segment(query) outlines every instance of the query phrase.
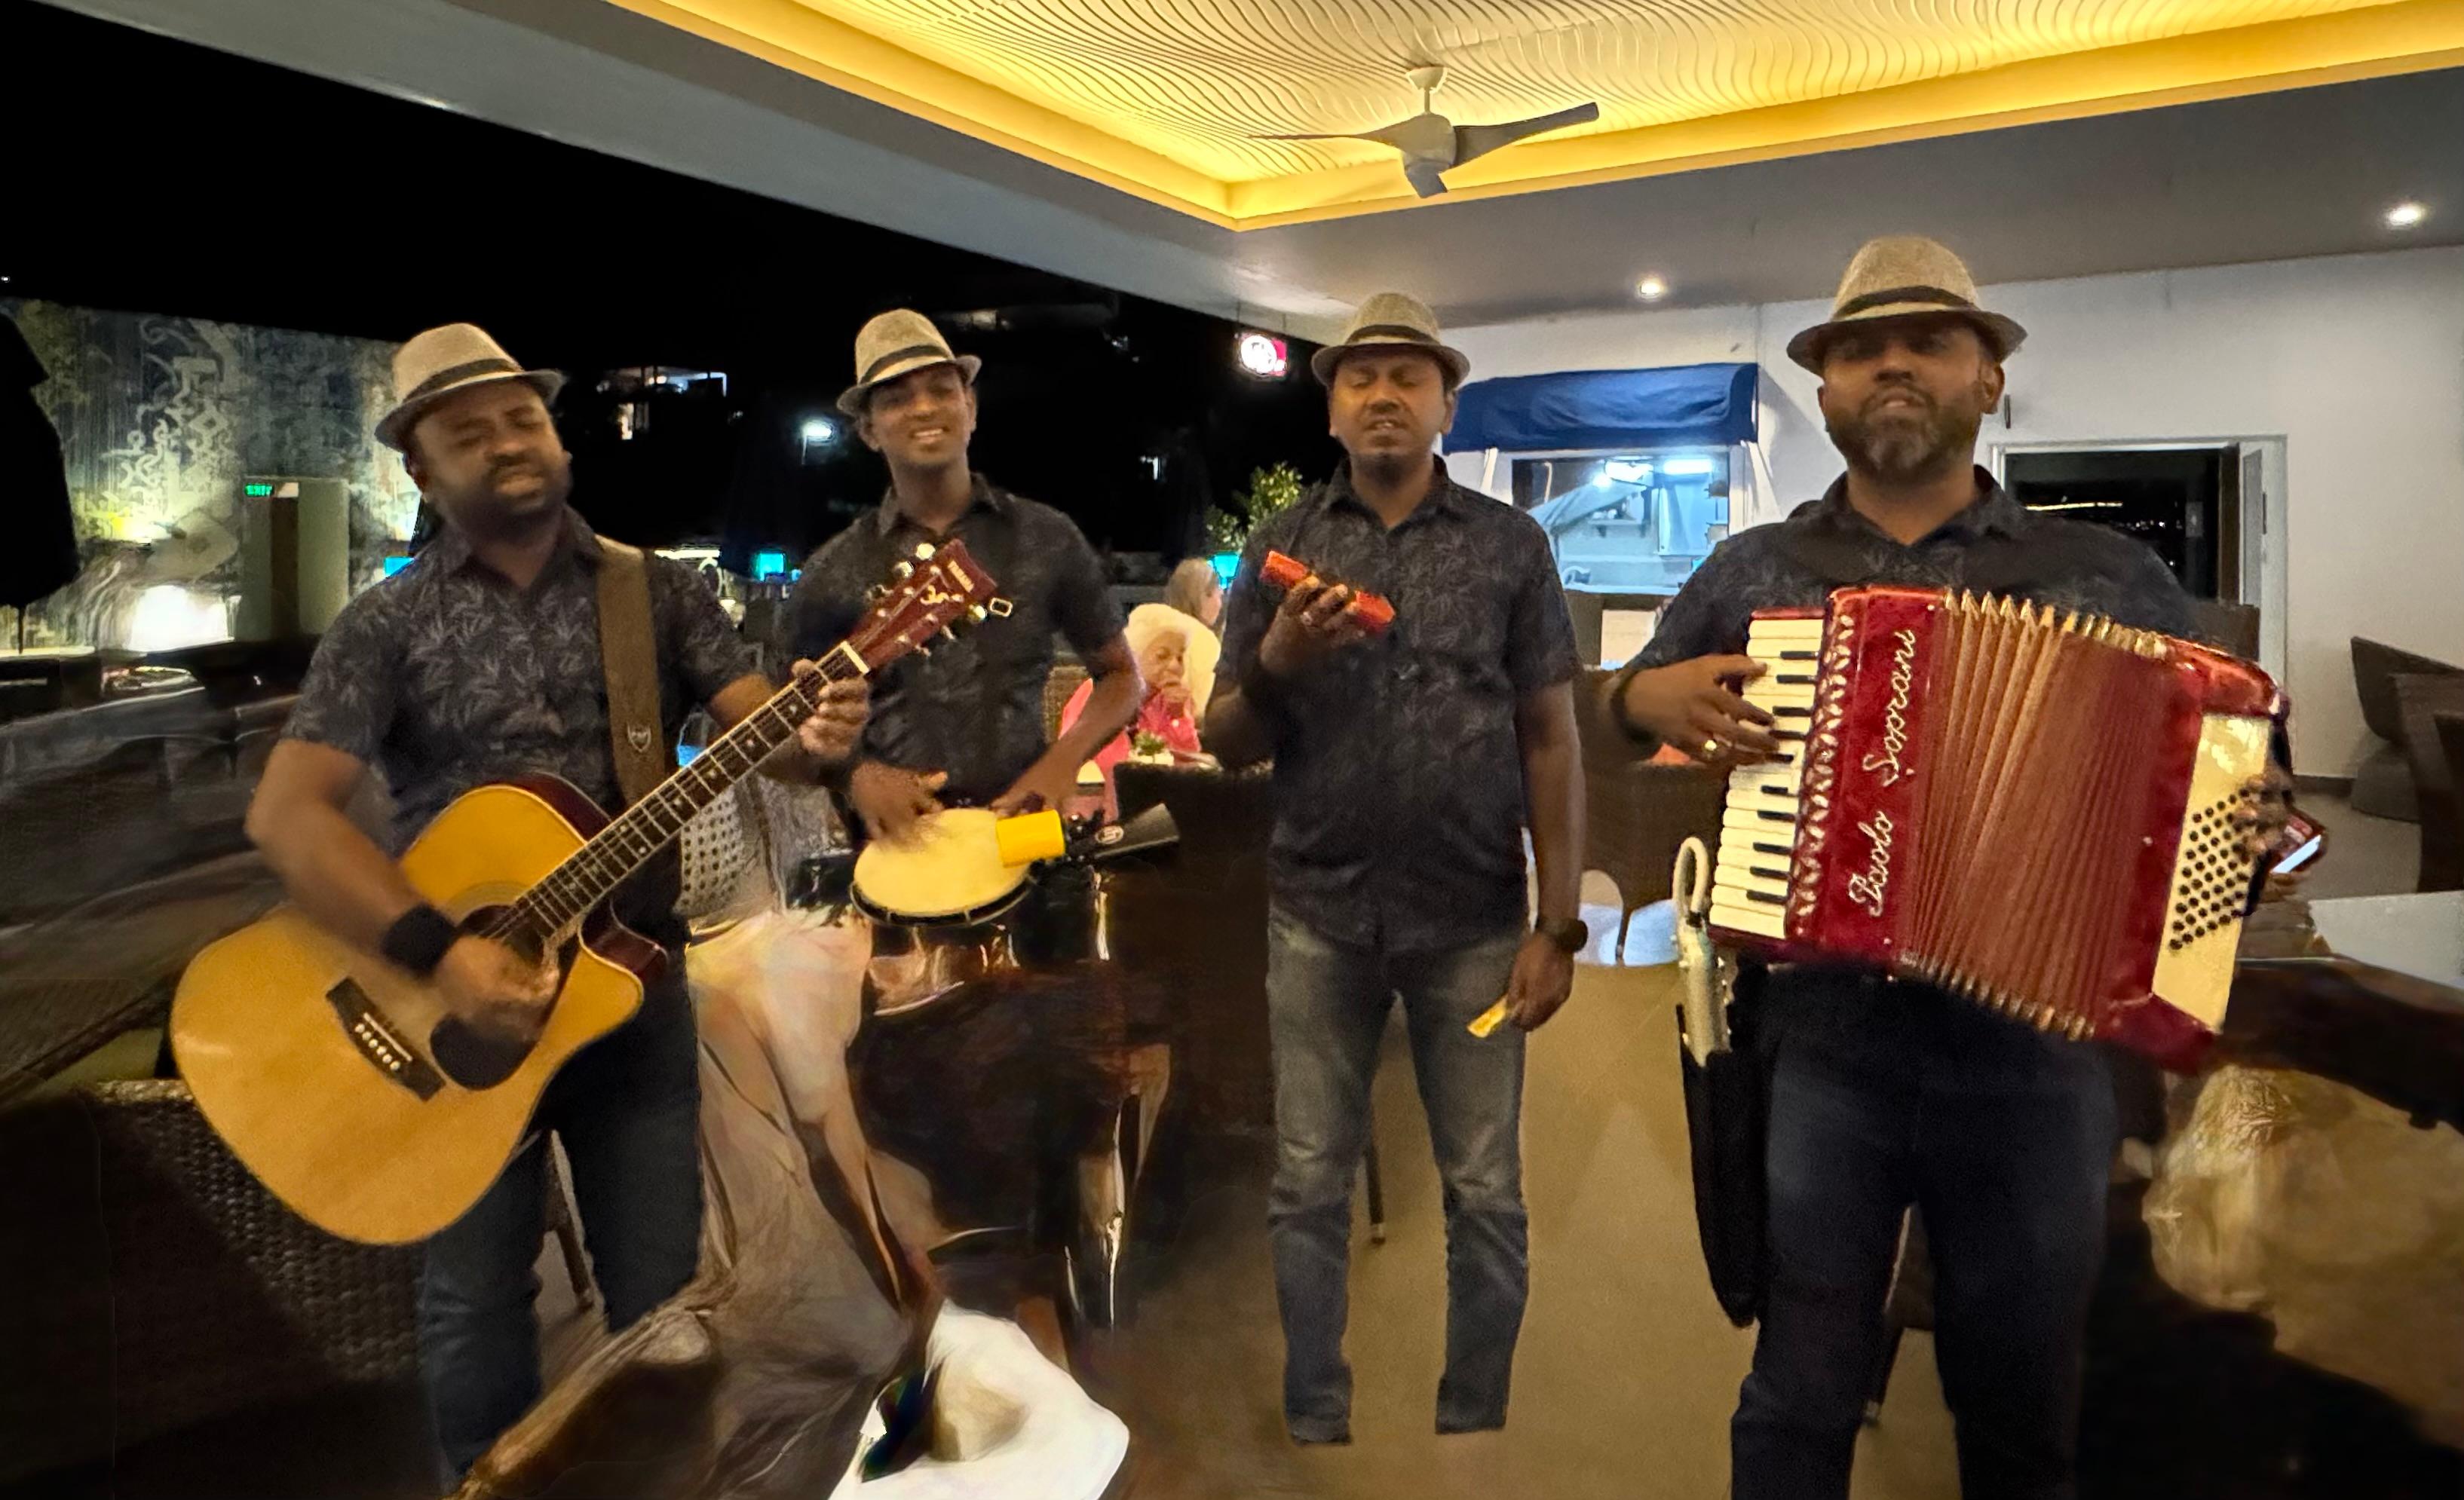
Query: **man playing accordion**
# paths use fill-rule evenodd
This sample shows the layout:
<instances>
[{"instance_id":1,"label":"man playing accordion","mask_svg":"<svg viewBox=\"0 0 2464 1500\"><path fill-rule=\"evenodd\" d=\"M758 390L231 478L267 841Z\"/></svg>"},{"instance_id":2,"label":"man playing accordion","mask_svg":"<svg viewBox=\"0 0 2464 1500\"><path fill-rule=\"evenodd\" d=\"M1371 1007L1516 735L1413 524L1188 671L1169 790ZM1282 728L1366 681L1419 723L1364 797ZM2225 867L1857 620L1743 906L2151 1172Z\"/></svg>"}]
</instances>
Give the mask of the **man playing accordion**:
<instances>
[{"instance_id":1,"label":"man playing accordion","mask_svg":"<svg viewBox=\"0 0 2464 1500\"><path fill-rule=\"evenodd\" d=\"M2105 1054L2095 1047L2017 1023L1934 987L1847 967L1797 962L1770 971L1754 1036L1768 1073L1768 1271L1755 1354L1731 1427L1736 1499L1846 1497L1857 1429L1882 1353L1883 1306L1905 1209L1920 1209L1936 1270L1936 1347L1944 1392L1956 1424L1963 1490L1971 1497L2072 1495L2085 1315L2103 1251L2117 1107ZM1831 318L1792 340L1790 356L1820 378L1819 407L1847 469L1823 497L1720 545L1666 609L1651 645L1608 685L1612 712L1642 745L1668 744L1722 769L1778 752L1771 715L1735 690L1765 668L1742 652L1756 611L1820 608L1841 585L1891 584L1995 594L2180 638L2192 633L2189 597L2153 551L2115 532L2027 510L1973 461L1980 422L2003 400L2005 361L2025 337L2017 322L1979 307L1969 271L1947 248L1921 238L1885 238L1864 246L1847 270ZM2238 823L2254 853L2272 839L2286 812L2280 772Z\"/></svg>"}]
</instances>

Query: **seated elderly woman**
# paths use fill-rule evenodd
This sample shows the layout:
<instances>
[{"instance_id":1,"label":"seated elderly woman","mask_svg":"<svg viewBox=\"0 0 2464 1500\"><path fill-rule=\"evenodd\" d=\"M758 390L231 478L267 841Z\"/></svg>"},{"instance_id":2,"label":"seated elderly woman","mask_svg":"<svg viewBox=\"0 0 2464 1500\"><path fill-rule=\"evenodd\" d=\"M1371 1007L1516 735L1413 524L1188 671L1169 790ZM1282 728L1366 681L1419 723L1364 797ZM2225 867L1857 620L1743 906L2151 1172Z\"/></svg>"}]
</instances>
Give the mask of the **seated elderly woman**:
<instances>
[{"instance_id":1,"label":"seated elderly woman","mask_svg":"<svg viewBox=\"0 0 2464 1500\"><path fill-rule=\"evenodd\" d=\"M1146 685L1147 695L1133 725L1097 751L1091 764L1100 771L1109 787L1111 770L1126 758L1161 762L1204 759L1197 728L1212 690L1221 647L1213 632L1200 620L1166 604L1144 604L1131 612L1125 633ZM1063 710L1061 725L1065 731L1075 723L1091 695L1091 684L1082 684Z\"/></svg>"}]
</instances>

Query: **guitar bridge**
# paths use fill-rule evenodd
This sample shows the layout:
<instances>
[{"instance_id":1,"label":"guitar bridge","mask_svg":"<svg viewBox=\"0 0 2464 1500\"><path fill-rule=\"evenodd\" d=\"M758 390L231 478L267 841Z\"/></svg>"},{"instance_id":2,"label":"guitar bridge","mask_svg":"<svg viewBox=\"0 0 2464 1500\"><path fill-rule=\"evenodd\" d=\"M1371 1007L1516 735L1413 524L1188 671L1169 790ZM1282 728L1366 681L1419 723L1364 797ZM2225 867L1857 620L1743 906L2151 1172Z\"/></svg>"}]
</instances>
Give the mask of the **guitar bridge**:
<instances>
[{"instance_id":1,"label":"guitar bridge","mask_svg":"<svg viewBox=\"0 0 2464 1500\"><path fill-rule=\"evenodd\" d=\"M327 996L354 1047L371 1065L424 1101L433 1098L443 1087L444 1079L430 1064L400 1038L355 980L345 977L328 990Z\"/></svg>"}]
</instances>

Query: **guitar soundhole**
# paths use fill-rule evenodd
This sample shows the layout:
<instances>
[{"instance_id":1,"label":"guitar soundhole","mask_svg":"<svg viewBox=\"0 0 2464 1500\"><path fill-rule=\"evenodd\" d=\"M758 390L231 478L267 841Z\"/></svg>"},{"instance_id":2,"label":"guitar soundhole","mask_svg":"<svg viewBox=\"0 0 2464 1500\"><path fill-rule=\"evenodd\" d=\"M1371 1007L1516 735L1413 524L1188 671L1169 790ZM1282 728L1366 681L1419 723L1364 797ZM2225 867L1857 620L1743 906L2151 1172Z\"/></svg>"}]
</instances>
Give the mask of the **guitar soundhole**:
<instances>
[{"instance_id":1,"label":"guitar soundhole","mask_svg":"<svg viewBox=\"0 0 2464 1500\"><path fill-rule=\"evenodd\" d=\"M475 1091L492 1088L509 1079L531 1051L531 1043L482 1030L457 1017L449 1016L438 1023L429 1035L429 1050L439 1067L461 1089Z\"/></svg>"},{"instance_id":2,"label":"guitar soundhole","mask_svg":"<svg viewBox=\"0 0 2464 1500\"><path fill-rule=\"evenodd\" d=\"M501 1085L517 1072L536 1046L536 1036L515 1035L477 1026L458 1016L446 1016L430 1030L428 1049L441 1071L463 1090L480 1091ZM504 910L499 906L472 911L460 924L465 931L485 931ZM527 958L539 951L536 933L518 932L501 940ZM557 957L560 985L570 970L578 944L567 943Z\"/></svg>"}]
</instances>

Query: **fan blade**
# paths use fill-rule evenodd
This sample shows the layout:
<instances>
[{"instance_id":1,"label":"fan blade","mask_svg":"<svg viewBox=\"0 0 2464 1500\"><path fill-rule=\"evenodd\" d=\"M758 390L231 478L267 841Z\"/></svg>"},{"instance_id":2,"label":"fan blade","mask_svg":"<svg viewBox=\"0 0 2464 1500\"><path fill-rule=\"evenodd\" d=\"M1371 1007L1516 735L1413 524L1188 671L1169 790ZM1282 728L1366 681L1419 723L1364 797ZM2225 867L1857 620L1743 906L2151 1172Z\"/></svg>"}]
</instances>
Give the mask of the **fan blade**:
<instances>
[{"instance_id":1,"label":"fan blade","mask_svg":"<svg viewBox=\"0 0 2464 1500\"><path fill-rule=\"evenodd\" d=\"M1419 196L1425 199L1446 193L1447 187L1441 175L1445 164L1426 158L1406 158L1403 167L1404 175Z\"/></svg>"},{"instance_id":2,"label":"fan blade","mask_svg":"<svg viewBox=\"0 0 2464 1500\"><path fill-rule=\"evenodd\" d=\"M1547 115L1515 121L1485 125L1455 126L1456 165L1529 138L1576 124L1593 122L1600 117L1596 102L1589 102Z\"/></svg>"}]
</instances>

